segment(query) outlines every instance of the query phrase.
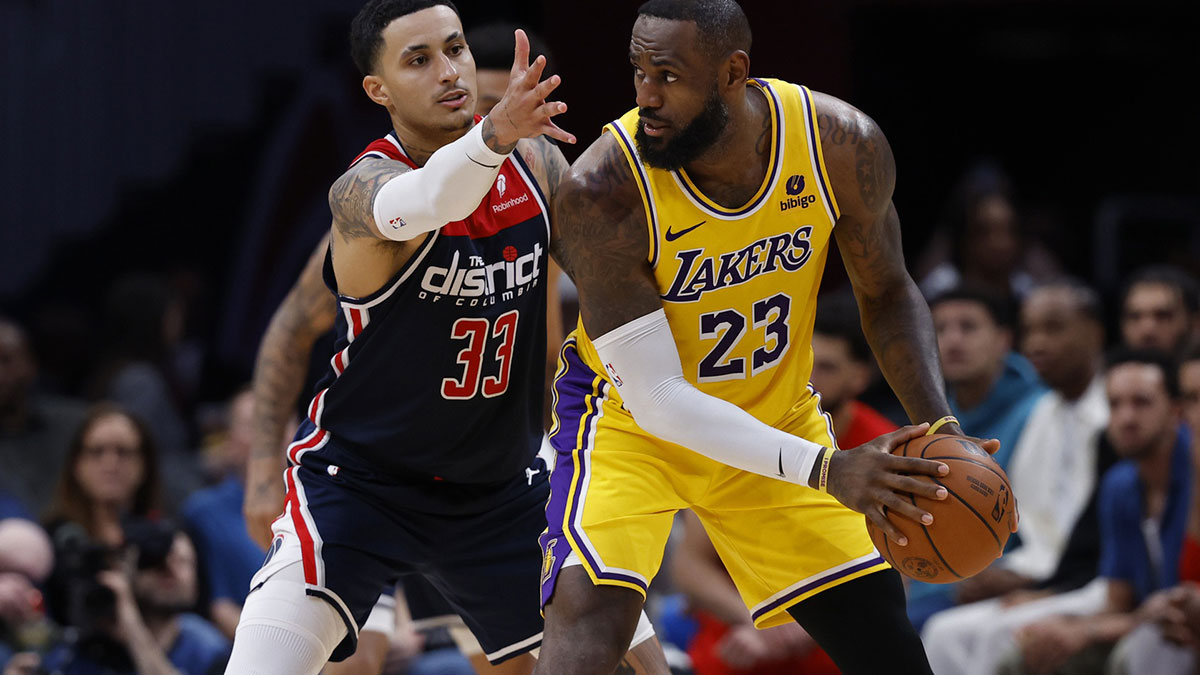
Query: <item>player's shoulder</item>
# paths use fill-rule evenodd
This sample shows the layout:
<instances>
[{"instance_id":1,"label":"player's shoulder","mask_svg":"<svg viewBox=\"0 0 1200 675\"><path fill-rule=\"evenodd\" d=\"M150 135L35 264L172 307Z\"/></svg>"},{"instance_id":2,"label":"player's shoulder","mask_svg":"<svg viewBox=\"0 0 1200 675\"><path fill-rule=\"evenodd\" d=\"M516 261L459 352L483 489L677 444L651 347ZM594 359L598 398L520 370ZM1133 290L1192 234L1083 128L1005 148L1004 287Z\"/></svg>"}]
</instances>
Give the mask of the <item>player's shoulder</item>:
<instances>
[{"instance_id":1,"label":"player's shoulder","mask_svg":"<svg viewBox=\"0 0 1200 675\"><path fill-rule=\"evenodd\" d=\"M852 155L860 144L886 142L883 131L876 121L863 111L846 101L835 96L817 91L812 91L813 103L817 119L817 124L822 144L822 149L828 161L831 155L836 157L848 152Z\"/></svg>"},{"instance_id":2,"label":"player's shoulder","mask_svg":"<svg viewBox=\"0 0 1200 675\"><path fill-rule=\"evenodd\" d=\"M349 164L347 168L351 168L362 162L380 161L389 162L398 162L410 168L414 167L415 165L392 131L386 135L370 142Z\"/></svg>"},{"instance_id":3,"label":"player's shoulder","mask_svg":"<svg viewBox=\"0 0 1200 675\"><path fill-rule=\"evenodd\" d=\"M552 196L556 193L563 176L569 168L569 164L560 148L555 141L543 135L532 138L524 138L518 141L515 153L539 184L545 194Z\"/></svg>"},{"instance_id":4,"label":"player's shoulder","mask_svg":"<svg viewBox=\"0 0 1200 675\"><path fill-rule=\"evenodd\" d=\"M835 96L813 91L813 102L822 156L830 177L830 182L843 212L861 206L872 212L882 209L890 199L895 182L895 159L882 129L870 116L851 104Z\"/></svg>"},{"instance_id":5,"label":"player's shoulder","mask_svg":"<svg viewBox=\"0 0 1200 675\"><path fill-rule=\"evenodd\" d=\"M576 199L592 202L602 200L616 208L622 205L640 205L640 194L631 168L618 142L611 133L603 133L574 162L564 178L561 192L563 200Z\"/></svg>"}]
</instances>

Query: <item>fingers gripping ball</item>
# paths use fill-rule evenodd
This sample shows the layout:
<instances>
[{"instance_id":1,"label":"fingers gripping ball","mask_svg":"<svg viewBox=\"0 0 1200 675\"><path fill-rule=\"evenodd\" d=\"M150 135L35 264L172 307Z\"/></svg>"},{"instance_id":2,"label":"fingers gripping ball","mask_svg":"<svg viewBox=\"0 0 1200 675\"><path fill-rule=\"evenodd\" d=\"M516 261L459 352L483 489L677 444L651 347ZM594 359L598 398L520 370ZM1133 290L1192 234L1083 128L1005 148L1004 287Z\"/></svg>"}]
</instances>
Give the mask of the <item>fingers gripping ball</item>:
<instances>
[{"instance_id":1,"label":"fingers gripping ball","mask_svg":"<svg viewBox=\"0 0 1200 675\"><path fill-rule=\"evenodd\" d=\"M867 519L867 527L874 545L894 568L910 578L929 583L950 583L969 577L981 571L1002 554L1016 517L1016 505L1007 476L986 451L959 435L935 434L914 439L895 448L894 455L941 461L949 467L949 473L942 477L918 476L923 480L931 480L943 486L949 494L945 500L935 500L908 494L903 496L933 515L933 524L926 526L903 517L892 517L892 521L908 539L908 546L899 546Z\"/></svg>"}]
</instances>

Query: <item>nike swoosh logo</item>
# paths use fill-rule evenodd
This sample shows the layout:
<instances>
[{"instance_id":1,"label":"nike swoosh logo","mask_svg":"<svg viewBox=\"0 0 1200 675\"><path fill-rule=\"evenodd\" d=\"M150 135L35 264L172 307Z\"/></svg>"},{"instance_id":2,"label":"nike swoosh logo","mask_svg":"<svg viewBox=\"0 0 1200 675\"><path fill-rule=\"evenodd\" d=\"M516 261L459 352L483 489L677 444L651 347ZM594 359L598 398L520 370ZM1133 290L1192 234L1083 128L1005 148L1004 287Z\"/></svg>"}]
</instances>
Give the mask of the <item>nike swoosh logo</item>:
<instances>
[{"instance_id":1,"label":"nike swoosh logo","mask_svg":"<svg viewBox=\"0 0 1200 675\"><path fill-rule=\"evenodd\" d=\"M778 466L778 476L781 477L786 478L782 463L782 450L780 447L779 451Z\"/></svg>"},{"instance_id":2,"label":"nike swoosh logo","mask_svg":"<svg viewBox=\"0 0 1200 675\"><path fill-rule=\"evenodd\" d=\"M706 223L706 221L701 221L700 223L674 233L669 226L665 234L665 238L667 242L672 242L688 233Z\"/></svg>"}]
</instances>

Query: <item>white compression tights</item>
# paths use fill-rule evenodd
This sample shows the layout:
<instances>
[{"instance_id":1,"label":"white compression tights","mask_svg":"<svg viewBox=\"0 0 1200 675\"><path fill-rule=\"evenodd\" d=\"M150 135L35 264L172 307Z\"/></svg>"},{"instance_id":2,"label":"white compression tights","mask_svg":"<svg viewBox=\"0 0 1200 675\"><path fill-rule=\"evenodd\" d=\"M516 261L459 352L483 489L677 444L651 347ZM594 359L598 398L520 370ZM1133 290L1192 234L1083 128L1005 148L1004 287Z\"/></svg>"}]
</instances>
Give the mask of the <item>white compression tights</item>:
<instances>
[{"instance_id":1,"label":"white compression tights","mask_svg":"<svg viewBox=\"0 0 1200 675\"><path fill-rule=\"evenodd\" d=\"M346 635L346 623L326 600L306 594L300 562L281 570L248 596L237 629L232 653L225 675L316 675L325 665L333 651Z\"/></svg>"}]
</instances>

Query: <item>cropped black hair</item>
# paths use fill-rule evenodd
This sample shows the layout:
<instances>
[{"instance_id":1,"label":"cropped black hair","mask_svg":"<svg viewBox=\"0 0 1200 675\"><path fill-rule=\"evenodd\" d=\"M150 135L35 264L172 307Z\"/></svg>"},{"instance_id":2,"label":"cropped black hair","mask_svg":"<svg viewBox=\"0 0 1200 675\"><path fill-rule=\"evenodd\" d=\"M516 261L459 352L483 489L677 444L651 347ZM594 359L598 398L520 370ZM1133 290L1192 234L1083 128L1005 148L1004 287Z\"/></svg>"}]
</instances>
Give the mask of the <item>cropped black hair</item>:
<instances>
[{"instance_id":1,"label":"cropped black hair","mask_svg":"<svg viewBox=\"0 0 1200 675\"><path fill-rule=\"evenodd\" d=\"M941 293L932 298L928 303L931 310L942 303L950 301L969 301L982 305L998 326L1011 329L1014 327L1014 312L1012 304L1009 300L986 288L967 284L957 286Z\"/></svg>"},{"instance_id":2,"label":"cropped black hair","mask_svg":"<svg viewBox=\"0 0 1200 675\"><path fill-rule=\"evenodd\" d=\"M689 21L696 23L701 43L711 57L724 57L739 49L749 54L752 42L752 35L748 20L740 5L733 0L650 0L639 7L638 15L681 21Z\"/></svg>"},{"instance_id":3,"label":"cropped black hair","mask_svg":"<svg viewBox=\"0 0 1200 675\"><path fill-rule=\"evenodd\" d=\"M1187 313L1193 316L1200 310L1200 286L1192 275L1181 268L1166 264L1155 264L1137 269L1126 279L1120 295L1121 299L1120 307L1123 309L1131 291L1136 285L1149 284L1166 286L1176 290L1179 295Z\"/></svg>"},{"instance_id":4,"label":"cropped black hair","mask_svg":"<svg viewBox=\"0 0 1200 675\"><path fill-rule=\"evenodd\" d=\"M1158 350L1136 349L1120 346L1110 352L1106 359L1106 364L1109 369L1126 364L1134 364L1149 365L1157 368L1161 371L1166 391L1171 400L1178 400L1181 393L1176 363L1170 356Z\"/></svg>"},{"instance_id":5,"label":"cropped black hair","mask_svg":"<svg viewBox=\"0 0 1200 675\"><path fill-rule=\"evenodd\" d=\"M352 21L349 35L352 58L363 77L373 73L383 44L382 32L395 19L429 8L439 6L447 6L458 15L458 8L449 0L369 0L359 11Z\"/></svg>"}]
</instances>

